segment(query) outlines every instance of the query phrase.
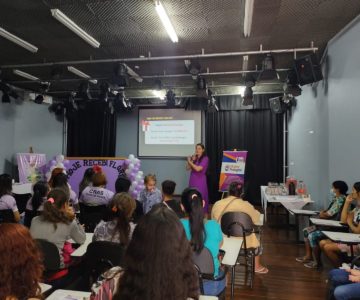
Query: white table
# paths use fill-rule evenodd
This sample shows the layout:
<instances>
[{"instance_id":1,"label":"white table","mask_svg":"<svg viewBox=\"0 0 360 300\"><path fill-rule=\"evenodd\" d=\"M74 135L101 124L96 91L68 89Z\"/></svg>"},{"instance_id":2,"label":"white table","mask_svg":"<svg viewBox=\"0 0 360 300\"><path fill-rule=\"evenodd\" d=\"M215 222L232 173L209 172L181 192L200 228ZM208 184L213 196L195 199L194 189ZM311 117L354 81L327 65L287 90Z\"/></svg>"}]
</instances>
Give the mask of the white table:
<instances>
[{"instance_id":1,"label":"white table","mask_svg":"<svg viewBox=\"0 0 360 300\"><path fill-rule=\"evenodd\" d=\"M214 296L212 296L200 295L199 300L218 300L218 297Z\"/></svg>"},{"instance_id":2,"label":"white table","mask_svg":"<svg viewBox=\"0 0 360 300\"><path fill-rule=\"evenodd\" d=\"M235 276L235 268L240 251L243 243L243 239L240 237L228 237L224 235L223 236L223 243L221 247L221 250L225 251L225 254L222 261L222 264L229 266L231 269L231 299L233 299L234 292Z\"/></svg>"},{"instance_id":3,"label":"white table","mask_svg":"<svg viewBox=\"0 0 360 300\"><path fill-rule=\"evenodd\" d=\"M14 183L12 186L12 193L21 195L24 194L32 194L32 183L23 183L25 184L19 183Z\"/></svg>"},{"instance_id":4,"label":"white table","mask_svg":"<svg viewBox=\"0 0 360 300\"><path fill-rule=\"evenodd\" d=\"M92 241L93 237L93 233L86 233L86 239L84 243L71 254L72 257L82 257L86 252L88 246ZM76 242L71 239L70 238L69 242L74 243Z\"/></svg>"},{"instance_id":5,"label":"white table","mask_svg":"<svg viewBox=\"0 0 360 300\"><path fill-rule=\"evenodd\" d=\"M354 251L353 246L359 244L360 244L360 235L358 234L350 233L338 232L322 231L329 239L335 242L340 243L346 244L350 246L351 253L351 257L354 257Z\"/></svg>"},{"instance_id":6,"label":"white table","mask_svg":"<svg viewBox=\"0 0 360 300\"><path fill-rule=\"evenodd\" d=\"M48 284L43 283L39 283L41 291L41 295L42 294L46 292L52 288L52 286Z\"/></svg>"},{"instance_id":7,"label":"white table","mask_svg":"<svg viewBox=\"0 0 360 300\"><path fill-rule=\"evenodd\" d=\"M261 201L265 216L265 222L267 218L267 204L268 202L273 203L279 203L283 205L287 210L300 209L302 209L306 204L314 202L309 198L304 198L300 196L296 195L294 196L286 195L288 196L274 195L270 195L266 193L266 190L267 186L261 186Z\"/></svg>"},{"instance_id":8,"label":"white table","mask_svg":"<svg viewBox=\"0 0 360 300\"><path fill-rule=\"evenodd\" d=\"M90 298L91 293L89 292L85 292L69 290L63 290L59 289L59 290L54 291L50 296L45 299L48 300L86 300Z\"/></svg>"},{"instance_id":9,"label":"white table","mask_svg":"<svg viewBox=\"0 0 360 300\"><path fill-rule=\"evenodd\" d=\"M339 227L337 228L346 227L343 225L339 223L341 222L334 220L321 219L315 218L310 218L311 223L317 226L337 227Z\"/></svg>"}]
</instances>

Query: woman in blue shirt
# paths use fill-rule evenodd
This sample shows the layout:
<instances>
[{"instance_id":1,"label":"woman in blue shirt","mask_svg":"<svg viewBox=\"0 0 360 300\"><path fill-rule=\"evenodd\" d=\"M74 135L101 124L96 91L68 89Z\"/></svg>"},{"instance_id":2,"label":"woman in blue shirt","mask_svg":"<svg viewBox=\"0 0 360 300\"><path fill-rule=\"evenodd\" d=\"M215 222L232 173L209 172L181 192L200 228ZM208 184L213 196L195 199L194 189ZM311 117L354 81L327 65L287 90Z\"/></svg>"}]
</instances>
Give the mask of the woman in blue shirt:
<instances>
[{"instance_id":1,"label":"woman in blue shirt","mask_svg":"<svg viewBox=\"0 0 360 300\"><path fill-rule=\"evenodd\" d=\"M221 228L217 222L213 220L208 220L204 219L204 212L203 208L205 204L201 194L197 189L192 188L188 188L183 191L181 198L181 204L186 216L181 221L185 230L188 241L189 240L193 250L199 254L205 246L211 253L213 258L215 270L214 273L214 277L220 277L222 272L220 268L220 263L218 258L219 250L223 240ZM225 278L220 281L210 281L204 282L204 289L205 295L217 295L224 289L226 282Z\"/></svg>"}]
</instances>

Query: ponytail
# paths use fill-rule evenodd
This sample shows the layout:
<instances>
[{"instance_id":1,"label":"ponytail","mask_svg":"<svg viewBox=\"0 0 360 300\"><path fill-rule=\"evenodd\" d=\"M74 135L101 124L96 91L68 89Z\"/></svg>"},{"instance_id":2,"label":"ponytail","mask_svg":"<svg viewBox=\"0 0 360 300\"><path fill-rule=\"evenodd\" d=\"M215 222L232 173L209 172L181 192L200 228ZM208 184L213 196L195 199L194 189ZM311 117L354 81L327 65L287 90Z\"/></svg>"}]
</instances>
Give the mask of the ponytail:
<instances>
[{"instance_id":1,"label":"ponytail","mask_svg":"<svg viewBox=\"0 0 360 300\"><path fill-rule=\"evenodd\" d=\"M134 211L136 207L136 201L127 193L123 192L115 195L109 204L108 209L108 214L106 217L106 221L112 221L112 220L116 221L116 226L112 236L112 240L118 232L119 235L120 243L126 247L129 242L129 236L131 228L130 225L130 220Z\"/></svg>"},{"instance_id":2,"label":"ponytail","mask_svg":"<svg viewBox=\"0 0 360 300\"><path fill-rule=\"evenodd\" d=\"M42 214L42 219L48 222L53 223L55 229L57 229L57 223L61 223L68 224L74 220L75 216L74 214L70 214L64 210L64 206L68 203L68 198L66 194L63 190L59 188L55 188L48 193L47 199L44 203L44 208Z\"/></svg>"},{"instance_id":3,"label":"ponytail","mask_svg":"<svg viewBox=\"0 0 360 300\"><path fill-rule=\"evenodd\" d=\"M191 239L190 243L194 251L198 253L204 248L204 244L206 239L206 234L204 226L204 221L203 200L200 192L193 188L187 188L182 192L181 202L185 209L186 214L189 216L190 229L191 235Z\"/></svg>"},{"instance_id":4,"label":"ponytail","mask_svg":"<svg viewBox=\"0 0 360 300\"><path fill-rule=\"evenodd\" d=\"M49 190L49 188L48 183L44 181L39 181L34 185L33 190L33 194L31 202L33 210L33 211L37 211L39 207L43 204L44 200L44 196L45 198Z\"/></svg>"}]
</instances>

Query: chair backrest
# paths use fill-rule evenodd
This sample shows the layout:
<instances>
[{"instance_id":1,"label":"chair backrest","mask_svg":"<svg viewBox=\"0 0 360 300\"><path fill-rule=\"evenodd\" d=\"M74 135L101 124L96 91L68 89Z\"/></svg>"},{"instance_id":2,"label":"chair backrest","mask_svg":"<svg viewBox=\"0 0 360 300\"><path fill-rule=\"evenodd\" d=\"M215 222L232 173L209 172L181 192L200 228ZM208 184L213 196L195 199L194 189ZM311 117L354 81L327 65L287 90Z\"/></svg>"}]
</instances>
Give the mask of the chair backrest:
<instances>
[{"instance_id":1,"label":"chair backrest","mask_svg":"<svg viewBox=\"0 0 360 300\"><path fill-rule=\"evenodd\" d=\"M248 214L241 212L227 212L222 216L221 221L221 228L223 233L228 236L240 237L244 237L249 235L254 232L254 227L255 227L252 221L252 220Z\"/></svg>"},{"instance_id":2,"label":"chair backrest","mask_svg":"<svg viewBox=\"0 0 360 300\"><path fill-rule=\"evenodd\" d=\"M14 193L13 195L15 199L18 209L20 214L24 212L26 208L26 205L28 201L32 196L32 195L28 193L26 194L16 194Z\"/></svg>"},{"instance_id":3,"label":"chair backrest","mask_svg":"<svg viewBox=\"0 0 360 300\"><path fill-rule=\"evenodd\" d=\"M41 213L41 211L34 211L26 209L25 212L24 225L29 228L30 228L32 219L37 216L39 216Z\"/></svg>"},{"instance_id":4,"label":"chair backrest","mask_svg":"<svg viewBox=\"0 0 360 300\"><path fill-rule=\"evenodd\" d=\"M10 209L6 209L4 210L0 210L0 223L15 223L15 219L13 211Z\"/></svg>"},{"instance_id":5,"label":"chair backrest","mask_svg":"<svg viewBox=\"0 0 360 300\"><path fill-rule=\"evenodd\" d=\"M37 239L35 240L42 254L44 267L45 268L45 272L51 272L56 271L60 269L60 254L58 249L56 245L46 240L42 239Z\"/></svg>"},{"instance_id":6,"label":"chair backrest","mask_svg":"<svg viewBox=\"0 0 360 300\"><path fill-rule=\"evenodd\" d=\"M94 206L90 206L80 203L79 202L80 210L80 222L85 225L85 231L88 232L94 232L94 230L97 224L102 220L106 207L105 205Z\"/></svg>"},{"instance_id":7,"label":"chair backrest","mask_svg":"<svg viewBox=\"0 0 360 300\"><path fill-rule=\"evenodd\" d=\"M115 266L123 266L123 261L125 250L123 246L118 243L111 242L105 241L96 241L89 244L86 252L84 257L82 275L85 279L89 288L97 279L102 273Z\"/></svg>"},{"instance_id":8,"label":"chair backrest","mask_svg":"<svg viewBox=\"0 0 360 300\"><path fill-rule=\"evenodd\" d=\"M199 272L203 275L208 275L212 276L213 275L215 270L213 258L211 252L205 246L201 251L200 253L194 252L193 251L193 256L192 256L194 264L195 264Z\"/></svg>"}]
</instances>

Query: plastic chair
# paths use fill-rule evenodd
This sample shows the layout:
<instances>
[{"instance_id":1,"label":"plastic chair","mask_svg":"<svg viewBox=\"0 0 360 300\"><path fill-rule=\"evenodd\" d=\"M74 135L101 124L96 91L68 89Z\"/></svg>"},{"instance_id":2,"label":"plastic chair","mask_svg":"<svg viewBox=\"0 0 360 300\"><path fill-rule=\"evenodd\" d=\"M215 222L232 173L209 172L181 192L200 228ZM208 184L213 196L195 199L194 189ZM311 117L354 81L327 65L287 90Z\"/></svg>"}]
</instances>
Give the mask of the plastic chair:
<instances>
[{"instance_id":1,"label":"plastic chair","mask_svg":"<svg viewBox=\"0 0 360 300\"><path fill-rule=\"evenodd\" d=\"M79 202L80 210L80 223L84 224L85 226L85 232L87 232L92 233L99 222L102 220L106 207L105 205L94 206L90 206L80 203Z\"/></svg>"},{"instance_id":2,"label":"plastic chair","mask_svg":"<svg viewBox=\"0 0 360 300\"><path fill-rule=\"evenodd\" d=\"M4 210L0 210L0 223L16 223L14 216L14 214L12 210L10 209L6 209Z\"/></svg>"},{"instance_id":3,"label":"plastic chair","mask_svg":"<svg viewBox=\"0 0 360 300\"><path fill-rule=\"evenodd\" d=\"M217 278L214 277L214 263L212 255L208 249L204 247L201 251L200 253L193 252L193 261L198 272L199 281L200 289L201 294L204 295L204 282L205 280L214 281L222 281L225 277L227 272L227 268L225 271L223 275ZM220 299L225 299L225 296L226 284L224 288L217 296Z\"/></svg>"},{"instance_id":4,"label":"plastic chair","mask_svg":"<svg viewBox=\"0 0 360 300\"><path fill-rule=\"evenodd\" d=\"M80 267L81 269L81 278L80 282L77 287L77 288L85 291L90 289L92 285L99 277L103 273L109 269L115 266L122 266L125 249L121 244L112 242L104 241L97 241L89 244Z\"/></svg>"},{"instance_id":5,"label":"plastic chair","mask_svg":"<svg viewBox=\"0 0 360 300\"><path fill-rule=\"evenodd\" d=\"M253 223L251 217L245 213L241 212L227 212L222 216L221 221L221 228L223 233L229 237L239 237L243 238L243 249L238 256L245 256L245 264L246 268L250 265L250 287L253 288L253 281L255 270L255 256L259 254L259 248L248 248L246 242L246 237L254 233L260 233L260 245L261 243L261 232L259 228ZM232 271L231 295L233 296L234 290L235 266Z\"/></svg>"}]
</instances>

